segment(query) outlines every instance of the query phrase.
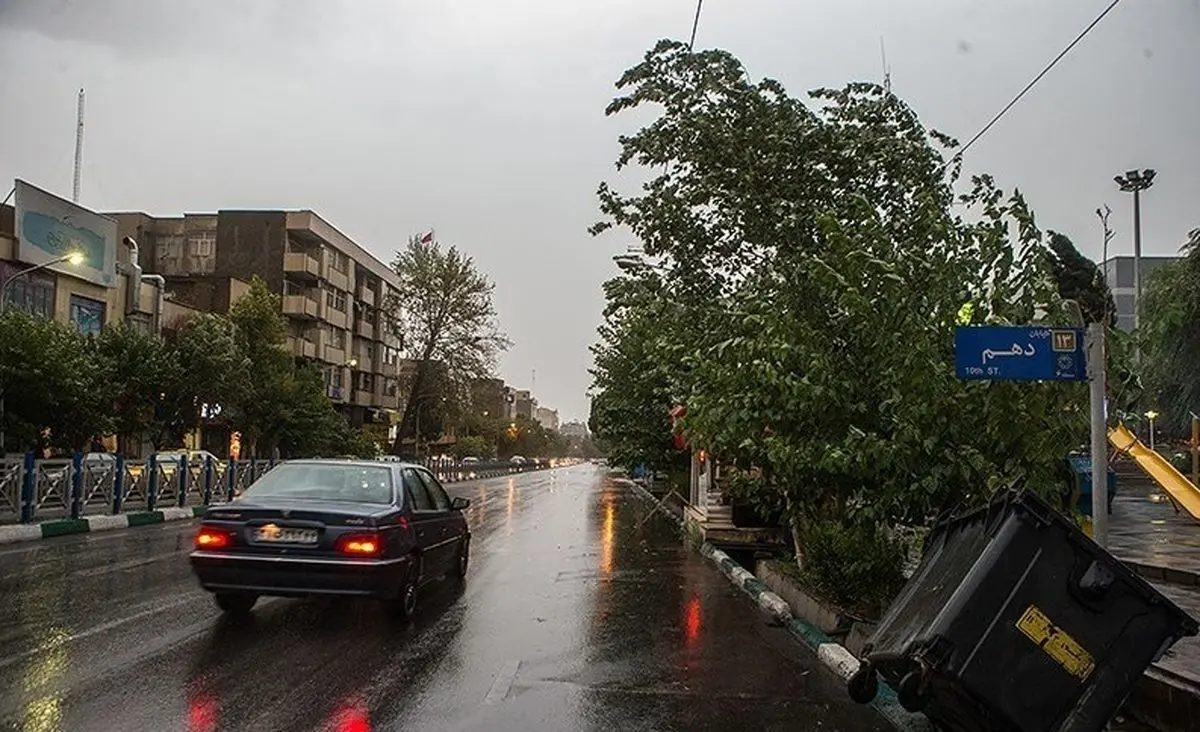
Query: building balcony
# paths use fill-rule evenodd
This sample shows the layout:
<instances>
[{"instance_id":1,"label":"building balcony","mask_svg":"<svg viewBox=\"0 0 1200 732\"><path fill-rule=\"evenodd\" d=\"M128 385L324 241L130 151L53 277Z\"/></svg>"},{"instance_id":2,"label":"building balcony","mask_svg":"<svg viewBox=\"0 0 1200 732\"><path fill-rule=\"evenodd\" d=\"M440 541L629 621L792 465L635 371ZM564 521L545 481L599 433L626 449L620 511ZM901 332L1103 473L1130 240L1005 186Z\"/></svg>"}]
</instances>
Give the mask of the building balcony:
<instances>
[{"instance_id":1,"label":"building balcony","mask_svg":"<svg viewBox=\"0 0 1200 732\"><path fill-rule=\"evenodd\" d=\"M374 291L365 287L363 287L358 290L357 297L364 305L371 307L376 307L378 301Z\"/></svg>"},{"instance_id":2,"label":"building balcony","mask_svg":"<svg viewBox=\"0 0 1200 732\"><path fill-rule=\"evenodd\" d=\"M335 402L344 402L347 390L344 386L327 385L326 390L328 398Z\"/></svg>"},{"instance_id":3,"label":"building balcony","mask_svg":"<svg viewBox=\"0 0 1200 732\"><path fill-rule=\"evenodd\" d=\"M289 336L287 340L287 344L292 354L297 357L310 358L316 358L317 351L317 347L315 343L306 339Z\"/></svg>"},{"instance_id":4,"label":"building balcony","mask_svg":"<svg viewBox=\"0 0 1200 732\"><path fill-rule=\"evenodd\" d=\"M379 396L372 391L358 390L353 390L352 399L353 403L362 406L377 406L379 402Z\"/></svg>"},{"instance_id":5,"label":"building balcony","mask_svg":"<svg viewBox=\"0 0 1200 732\"><path fill-rule=\"evenodd\" d=\"M288 252L284 254L283 269L285 273L303 279L314 281L320 277L321 264L318 259L302 252Z\"/></svg>"},{"instance_id":6,"label":"building balcony","mask_svg":"<svg viewBox=\"0 0 1200 732\"><path fill-rule=\"evenodd\" d=\"M354 331L357 336L371 340L375 340L376 336L375 334L376 328L375 324L360 319L356 319Z\"/></svg>"},{"instance_id":7,"label":"building balcony","mask_svg":"<svg viewBox=\"0 0 1200 732\"><path fill-rule=\"evenodd\" d=\"M340 311L331 307L326 307L324 315L324 320L339 329L346 330L349 326L349 316L346 312Z\"/></svg>"},{"instance_id":8,"label":"building balcony","mask_svg":"<svg viewBox=\"0 0 1200 732\"><path fill-rule=\"evenodd\" d=\"M322 308L320 302L309 298L303 295L285 295L283 298L283 311L286 316L315 320L320 318Z\"/></svg>"},{"instance_id":9,"label":"building balcony","mask_svg":"<svg viewBox=\"0 0 1200 732\"><path fill-rule=\"evenodd\" d=\"M370 356L357 355L353 356L355 362L355 368L359 371L366 373L375 373L374 369L375 367L374 361Z\"/></svg>"},{"instance_id":10,"label":"building balcony","mask_svg":"<svg viewBox=\"0 0 1200 732\"><path fill-rule=\"evenodd\" d=\"M347 359L347 354L344 348L340 348L330 345L324 346L323 360L329 363L334 364L338 367L345 366Z\"/></svg>"},{"instance_id":11,"label":"building balcony","mask_svg":"<svg viewBox=\"0 0 1200 732\"><path fill-rule=\"evenodd\" d=\"M399 399L399 395L383 395L380 399L380 406L385 409L391 409L396 410L400 408Z\"/></svg>"},{"instance_id":12,"label":"building balcony","mask_svg":"<svg viewBox=\"0 0 1200 732\"><path fill-rule=\"evenodd\" d=\"M327 262L324 271L325 278L330 284L333 287L340 290L349 290L349 277L347 273L335 269L331 266Z\"/></svg>"}]
</instances>

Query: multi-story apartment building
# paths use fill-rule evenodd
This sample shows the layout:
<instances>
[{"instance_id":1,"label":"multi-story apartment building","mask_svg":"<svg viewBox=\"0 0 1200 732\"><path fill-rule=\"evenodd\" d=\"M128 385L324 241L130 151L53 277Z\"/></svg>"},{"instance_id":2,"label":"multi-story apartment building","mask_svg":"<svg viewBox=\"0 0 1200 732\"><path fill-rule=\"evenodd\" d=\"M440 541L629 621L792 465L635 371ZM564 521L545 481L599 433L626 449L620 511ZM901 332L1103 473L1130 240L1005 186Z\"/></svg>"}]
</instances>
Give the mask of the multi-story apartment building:
<instances>
[{"instance_id":1,"label":"multi-story apartment building","mask_svg":"<svg viewBox=\"0 0 1200 732\"><path fill-rule=\"evenodd\" d=\"M513 417L521 416L531 420L535 418L538 405L536 398L534 398L530 390L516 390L515 395L515 400L513 406Z\"/></svg>"},{"instance_id":2,"label":"multi-story apartment building","mask_svg":"<svg viewBox=\"0 0 1200 732\"><path fill-rule=\"evenodd\" d=\"M572 421L562 424L560 430L561 434L566 437L575 438L586 438L590 434L585 423Z\"/></svg>"},{"instance_id":3,"label":"multi-story apartment building","mask_svg":"<svg viewBox=\"0 0 1200 732\"><path fill-rule=\"evenodd\" d=\"M177 217L152 217L142 213L115 213L121 235L133 237L140 243L146 270L163 276L174 299L205 311L227 312L244 281L257 274L282 298L282 310L289 323L288 347L295 356L312 359L324 368L328 396L348 415L352 423L379 422L399 407L400 342L384 312L385 301L396 291L397 279L391 269L311 210L242 211L225 209L214 214L187 214Z\"/></svg>"},{"instance_id":4,"label":"multi-story apartment building","mask_svg":"<svg viewBox=\"0 0 1200 732\"><path fill-rule=\"evenodd\" d=\"M1119 328L1126 331L1132 331L1134 324L1134 303L1135 297L1134 258L1130 256L1111 257L1102 264L1102 271L1114 297ZM1168 256L1141 256L1142 293L1145 297L1148 283L1154 271L1165 263L1177 261L1180 257Z\"/></svg>"},{"instance_id":5,"label":"multi-story apartment building","mask_svg":"<svg viewBox=\"0 0 1200 732\"><path fill-rule=\"evenodd\" d=\"M558 431L559 427L559 419L557 410L545 407L537 407L535 413L535 417L538 423L545 429L551 431Z\"/></svg>"}]
</instances>

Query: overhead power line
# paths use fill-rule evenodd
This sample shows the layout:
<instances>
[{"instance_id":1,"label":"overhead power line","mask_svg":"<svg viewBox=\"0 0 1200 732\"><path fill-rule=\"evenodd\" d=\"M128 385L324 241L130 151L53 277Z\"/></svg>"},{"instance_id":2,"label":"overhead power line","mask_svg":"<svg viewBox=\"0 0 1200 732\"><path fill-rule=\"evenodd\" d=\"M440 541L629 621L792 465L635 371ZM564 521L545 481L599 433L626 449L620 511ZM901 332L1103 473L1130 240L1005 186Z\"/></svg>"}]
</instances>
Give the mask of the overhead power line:
<instances>
[{"instance_id":1,"label":"overhead power line","mask_svg":"<svg viewBox=\"0 0 1200 732\"><path fill-rule=\"evenodd\" d=\"M984 135L1013 107L1064 57L1085 37L1119 4L1122 0L1114 0L1061 52L1031 81L972 138L962 147L954 157L961 158L967 150Z\"/></svg>"}]
</instances>

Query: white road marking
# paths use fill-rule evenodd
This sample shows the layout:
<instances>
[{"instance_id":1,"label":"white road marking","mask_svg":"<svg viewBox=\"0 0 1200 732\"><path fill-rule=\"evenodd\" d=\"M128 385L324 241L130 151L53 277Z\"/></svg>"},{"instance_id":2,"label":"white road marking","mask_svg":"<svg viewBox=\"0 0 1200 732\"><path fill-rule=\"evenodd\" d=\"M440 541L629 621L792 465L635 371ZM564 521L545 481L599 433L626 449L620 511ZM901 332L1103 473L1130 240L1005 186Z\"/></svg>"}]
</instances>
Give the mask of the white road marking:
<instances>
[{"instance_id":1,"label":"white road marking","mask_svg":"<svg viewBox=\"0 0 1200 732\"><path fill-rule=\"evenodd\" d=\"M502 667L484 700L483 704L496 704L503 701L507 696L516 678L520 663L520 661L509 661Z\"/></svg>"}]
</instances>

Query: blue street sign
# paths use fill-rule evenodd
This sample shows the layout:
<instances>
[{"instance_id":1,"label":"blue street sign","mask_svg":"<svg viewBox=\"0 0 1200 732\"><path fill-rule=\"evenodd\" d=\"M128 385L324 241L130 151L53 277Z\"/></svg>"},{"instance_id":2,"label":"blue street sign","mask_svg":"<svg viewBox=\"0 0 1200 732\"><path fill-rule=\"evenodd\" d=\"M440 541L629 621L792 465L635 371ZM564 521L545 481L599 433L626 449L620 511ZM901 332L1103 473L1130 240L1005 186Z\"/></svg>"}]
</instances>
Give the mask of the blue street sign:
<instances>
[{"instance_id":1,"label":"blue street sign","mask_svg":"<svg viewBox=\"0 0 1200 732\"><path fill-rule=\"evenodd\" d=\"M956 327L955 336L955 365L957 379L968 380L1047 381L1058 380L1079 381L1087 379L1083 329L1074 328L988 326Z\"/></svg>"}]
</instances>

